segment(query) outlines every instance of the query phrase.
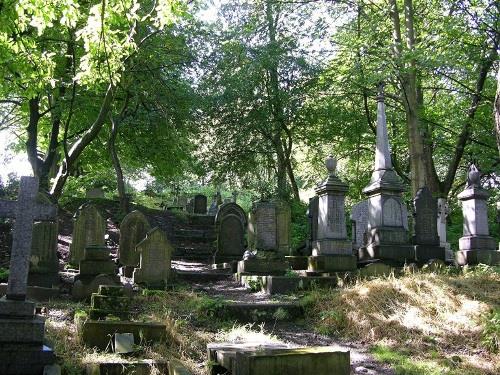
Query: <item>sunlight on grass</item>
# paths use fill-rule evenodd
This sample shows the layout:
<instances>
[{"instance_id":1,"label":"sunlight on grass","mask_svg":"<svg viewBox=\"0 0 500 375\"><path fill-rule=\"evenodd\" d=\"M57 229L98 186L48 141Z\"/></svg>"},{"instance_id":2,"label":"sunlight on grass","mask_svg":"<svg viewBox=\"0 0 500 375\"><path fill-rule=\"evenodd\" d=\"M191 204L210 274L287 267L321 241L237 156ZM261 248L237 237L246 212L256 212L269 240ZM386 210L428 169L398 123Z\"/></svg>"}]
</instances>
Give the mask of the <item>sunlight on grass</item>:
<instances>
[{"instance_id":1,"label":"sunlight on grass","mask_svg":"<svg viewBox=\"0 0 500 375\"><path fill-rule=\"evenodd\" d=\"M259 325L257 329L254 328L255 324L246 324L244 325L235 325L230 329L226 330L222 330L217 333L215 337L216 341L224 342L239 343L253 343L257 344L278 343L282 343L277 337L269 333L266 333L264 329L264 324Z\"/></svg>"}]
</instances>

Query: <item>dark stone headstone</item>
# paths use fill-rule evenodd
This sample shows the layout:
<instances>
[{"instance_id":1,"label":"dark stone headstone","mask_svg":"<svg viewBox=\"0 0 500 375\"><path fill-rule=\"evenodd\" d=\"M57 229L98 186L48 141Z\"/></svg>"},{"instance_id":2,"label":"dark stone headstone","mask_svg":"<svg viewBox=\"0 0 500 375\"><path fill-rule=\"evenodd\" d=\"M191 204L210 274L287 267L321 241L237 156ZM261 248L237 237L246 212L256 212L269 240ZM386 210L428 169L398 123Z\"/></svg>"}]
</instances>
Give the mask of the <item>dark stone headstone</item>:
<instances>
[{"instance_id":1,"label":"dark stone headstone","mask_svg":"<svg viewBox=\"0 0 500 375\"><path fill-rule=\"evenodd\" d=\"M217 251L215 256L216 262L232 260L240 260L243 256L245 249L245 236L247 221L245 213L241 207L235 203L231 202L222 205L218 212L215 220L217 235Z\"/></svg>"},{"instance_id":2,"label":"dark stone headstone","mask_svg":"<svg viewBox=\"0 0 500 375\"><path fill-rule=\"evenodd\" d=\"M120 225L119 257L120 263L125 266L138 266L140 257L138 252L136 250L136 245L144 239L151 227L147 219L141 212L136 210L126 215Z\"/></svg>"},{"instance_id":3,"label":"dark stone headstone","mask_svg":"<svg viewBox=\"0 0 500 375\"><path fill-rule=\"evenodd\" d=\"M194 201L193 206L194 204L193 209L195 214L206 214L207 212L207 198L205 195L199 194L194 196L193 201Z\"/></svg>"}]
</instances>

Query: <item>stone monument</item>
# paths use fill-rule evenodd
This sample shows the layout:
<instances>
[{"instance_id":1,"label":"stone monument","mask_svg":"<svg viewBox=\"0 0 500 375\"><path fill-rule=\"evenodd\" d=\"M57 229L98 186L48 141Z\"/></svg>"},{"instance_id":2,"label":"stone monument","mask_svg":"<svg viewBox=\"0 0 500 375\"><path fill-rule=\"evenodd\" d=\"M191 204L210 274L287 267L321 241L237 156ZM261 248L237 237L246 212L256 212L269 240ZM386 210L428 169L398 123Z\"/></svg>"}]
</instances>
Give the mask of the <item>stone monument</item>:
<instances>
[{"instance_id":1,"label":"stone monument","mask_svg":"<svg viewBox=\"0 0 500 375\"><path fill-rule=\"evenodd\" d=\"M385 111L383 85L379 86L377 117L377 132L374 170L369 185L364 188L362 192L368 196L368 221L366 245L359 250L359 257L361 261L367 260L380 259L395 262L401 264L407 261L414 261L414 248L409 243L407 224L407 211L400 195L406 189L393 169L389 147Z\"/></svg>"},{"instance_id":2,"label":"stone monument","mask_svg":"<svg viewBox=\"0 0 500 375\"><path fill-rule=\"evenodd\" d=\"M280 275L285 273L288 265L284 258L289 252L289 229L290 223L285 221L289 220L289 212L284 203L265 200L261 200L253 203L248 222L248 234L249 248L256 252L256 256L254 258L243 260L238 263L238 272L243 273L262 274L269 275L273 274Z\"/></svg>"},{"instance_id":3,"label":"stone monument","mask_svg":"<svg viewBox=\"0 0 500 375\"><path fill-rule=\"evenodd\" d=\"M207 198L205 195L199 194L194 196L193 201L193 213L198 214L207 214Z\"/></svg>"},{"instance_id":4,"label":"stone monument","mask_svg":"<svg viewBox=\"0 0 500 375\"><path fill-rule=\"evenodd\" d=\"M328 172L328 178L316 188L316 193L319 198L318 207L317 239L312 244L312 255L308 261L308 271L317 272L326 272L347 271L356 269L356 258L353 254L352 247L352 243L347 237L347 233L345 215L345 195L349 187L336 176L336 160L331 156L324 162Z\"/></svg>"},{"instance_id":5,"label":"stone monument","mask_svg":"<svg viewBox=\"0 0 500 375\"><path fill-rule=\"evenodd\" d=\"M447 218L450 212L448 203L446 198L438 198L438 209L437 226L438 234L440 241L440 246L445 248L445 260L448 262L454 262L455 258L449 242L447 242Z\"/></svg>"},{"instance_id":6,"label":"stone monument","mask_svg":"<svg viewBox=\"0 0 500 375\"><path fill-rule=\"evenodd\" d=\"M354 205L351 210L350 218L352 226L352 237L353 247L356 251L365 245L365 236L368 226L368 200L364 200Z\"/></svg>"},{"instance_id":7,"label":"stone monument","mask_svg":"<svg viewBox=\"0 0 500 375\"><path fill-rule=\"evenodd\" d=\"M104 246L105 242L106 222L95 205L86 203L80 207L74 217L72 240L70 247L70 263L77 264L84 258L84 249L88 246Z\"/></svg>"},{"instance_id":8,"label":"stone monument","mask_svg":"<svg viewBox=\"0 0 500 375\"><path fill-rule=\"evenodd\" d=\"M37 199L39 183L36 177L21 177L18 199L17 201L0 201L0 218L15 218L7 291L6 296L0 299L0 373L4 375L15 374L41 374L44 370L44 366L55 363L55 358L52 350L43 344L44 334L44 318L35 314L35 303L26 300L27 286L34 221L55 221L57 217L57 206L39 203Z\"/></svg>"},{"instance_id":9,"label":"stone monument","mask_svg":"<svg viewBox=\"0 0 500 375\"><path fill-rule=\"evenodd\" d=\"M247 220L245 212L240 206L233 202L222 205L218 211L215 219L215 223L217 236L217 250L214 257L214 263L219 263L242 259L245 249L245 237L247 224Z\"/></svg>"},{"instance_id":10,"label":"stone monument","mask_svg":"<svg viewBox=\"0 0 500 375\"><path fill-rule=\"evenodd\" d=\"M218 210L217 197L215 194L212 198L212 201L210 206L208 210L208 215L212 216L216 216Z\"/></svg>"},{"instance_id":11,"label":"stone monument","mask_svg":"<svg viewBox=\"0 0 500 375\"><path fill-rule=\"evenodd\" d=\"M307 246L308 246L308 255L312 255L312 249L313 243L317 240L318 224L318 212L319 198L317 195L309 199L309 204L307 213L309 226L309 238Z\"/></svg>"},{"instance_id":12,"label":"stone monument","mask_svg":"<svg viewBox=\"0 0 500 375\"><path fill-rule=\"evenodd\" d=\"M437 200L433 197L429 188L425 186L417 191L414 201L414 227L415 233L413 237L413 242L415 246L415 259L420 263L425 263L432 259L438 259L445 260L445 248L440 246L436 218L438 214Z\"/></svg>"},{"instance_id":13,"label":"stone monument","mask_svg":"<svg viewBox=\"0 0 500 375\"><path fill-rule=\"evenodd\" d=\"M156 227L146 234L146 238L139 243L136 248L140 255L140 263L139 267L134 269L133 276L134 283L138 284L142 283L152 287L165 287L171 279L171 260L173 248L163 231Z\"/></svg>"},{"instance_id":14,"label":"stone monument","mask_svg":"<svg viewBox=\"0 0 500 375\"><path fill-rule=\"evenodd\" d=\"M144 239L151 228L151 226L146 217L140 211L135 210L125 216L120 225L119 256L119 260L123 267L122 270L122 274L127 277L132 277L133 268L138 266L139 262L139 255L136 251L136 245Z\"/></svg>"},{"instance_id":15,"label":"stone monument","mask_svg":"<svg viewBox=\"0 0 500 375\"><path fill-rule=\"evenodd\" d=\"M58 222L36 222L33 226L32 249L30 259L30 265L28 279L28 284L33 286L50 287L59 283L59 261L57 256Z\"/></svg>"},{"instance_id":16,"label":"stone monument","mask_svg":"<svg viewBox=\"0 0 500 375\"><path fill-rule=\"evenodd\" d=\"M482 263L492 265L500 263L500 252L496 248L496 244L494 238L489 235L487 208L487 201L489 194L486 190L482 188L480 181L481 173L474 163L469 168L466 189L456 196L462 202L463 220L463 236L459 240L459 250L456 254L456 260L459 265Z\"/></svg>"}]
</instances>

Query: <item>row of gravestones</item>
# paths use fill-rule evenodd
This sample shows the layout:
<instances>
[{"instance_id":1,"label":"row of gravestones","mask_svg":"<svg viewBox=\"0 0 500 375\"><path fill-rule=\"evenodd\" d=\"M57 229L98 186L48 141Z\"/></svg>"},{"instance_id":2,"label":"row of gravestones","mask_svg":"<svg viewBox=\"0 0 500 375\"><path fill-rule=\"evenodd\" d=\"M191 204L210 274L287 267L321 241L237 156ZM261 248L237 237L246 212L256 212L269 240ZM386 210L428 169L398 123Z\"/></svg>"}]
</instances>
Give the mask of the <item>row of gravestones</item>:
<instances>
[{"instance_id":1,"label":"row of gravestones","mask_svg":"<svg viewBox=\"0 0 500 375\"><path fill-rule=\"evenodd\" d=\"M184 210L189 213L200 214L204 215L207 214L211 216L216 216L219 209L223 204L232 203L230 202L236 203L238 193L233 191L233 199L227 198L223 200L221 195L219 191L213 196L213 198L207 212L207 205L208 199L206 195L200 194L195 195L193 198L189 199L186 197L177 197L174 201L173 205L169 208L175 208Z\"/></svg>"}]
</instances>

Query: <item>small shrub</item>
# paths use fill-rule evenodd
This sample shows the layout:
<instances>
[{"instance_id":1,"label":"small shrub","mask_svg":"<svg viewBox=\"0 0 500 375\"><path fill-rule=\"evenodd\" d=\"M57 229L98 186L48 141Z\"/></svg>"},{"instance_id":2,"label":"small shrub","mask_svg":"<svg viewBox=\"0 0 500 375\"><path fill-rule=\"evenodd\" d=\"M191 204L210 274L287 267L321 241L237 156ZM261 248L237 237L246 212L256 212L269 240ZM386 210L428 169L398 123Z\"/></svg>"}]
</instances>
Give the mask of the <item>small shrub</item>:
<instances>
[{"instance_id":1,"label":"small shrub","mask_svg":"<svg viewBox=\"0 0 500 375\"><path fill-rule=\"evenodd\" d=\"M278 321L282 321L289 320L290 318L288 311L281 307L280 306L273 314L273 318L277 320Z\"/></svg>"},{"instance_id":2,"label":"small shrub","mask_svg":"<svg viewBox=\"0 0 500 375\"><path fill-rule=\"evenodd\" d=\"M9 270L4 268L0 267L0 282L7 282L9 274Z\"/></svg>"}]
</instances>

